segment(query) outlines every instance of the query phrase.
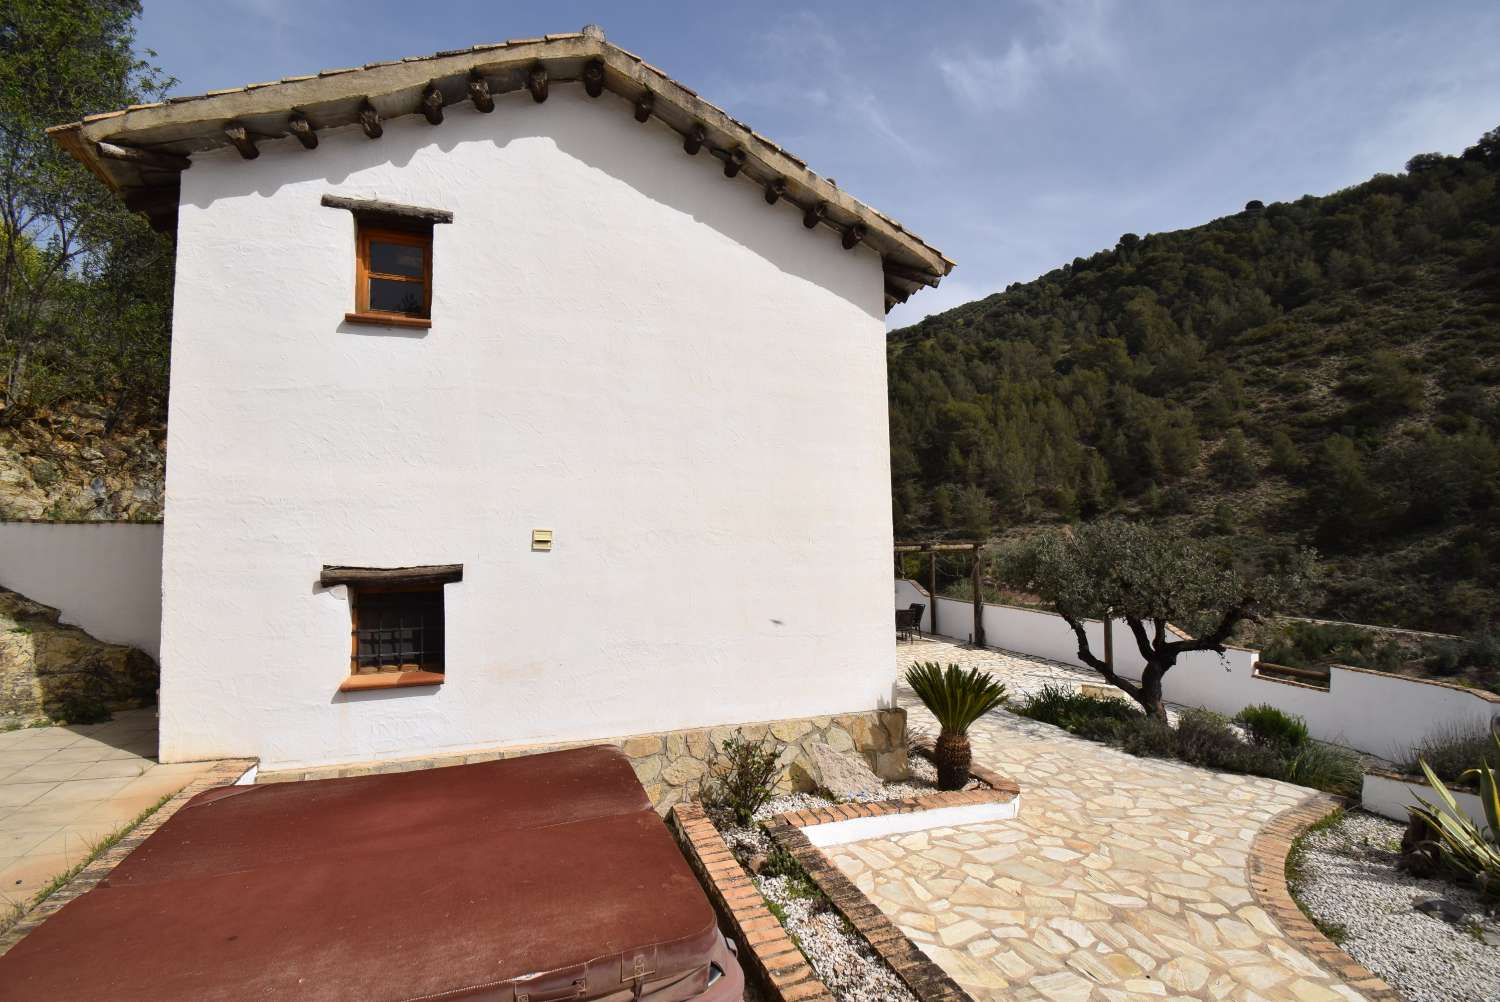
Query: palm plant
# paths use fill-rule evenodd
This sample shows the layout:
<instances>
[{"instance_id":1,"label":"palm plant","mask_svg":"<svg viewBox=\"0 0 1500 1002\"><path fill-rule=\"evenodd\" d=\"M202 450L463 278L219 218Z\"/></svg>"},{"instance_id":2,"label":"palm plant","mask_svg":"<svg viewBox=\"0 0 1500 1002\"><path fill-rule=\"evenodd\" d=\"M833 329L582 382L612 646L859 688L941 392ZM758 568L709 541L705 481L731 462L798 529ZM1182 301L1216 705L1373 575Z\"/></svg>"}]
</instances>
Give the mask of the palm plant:
<instances>
[{"instance_id":1,"label":"palm plant","mask_svg":"<svg viewBox=\"0 0 1500 1002\"><path fill-rule=\"evenodd\" d=\"M934 662L924 662L910 666L904 679L939 723L940 733L935 745L934 760L938 775L938 787L943 790L959 790L967 783L972 759L968 728L981 716L1002 703L1006 696L1006 687L976 667L965 671L953 663L945 668Z\"/></svg>"},{"instance_id":2,"label":"palm plant","mask_svg":"<svg viewBox=\"0 0 1500 1002\"><path fill-rule=\"evenodd\" d=\"M1417 847L1418 851L1434 854L1451 869L1474 881L1483 893L1500 894L1500 769L1491 768L1487 758L1483 758L1479 767L1466 771L1460 779L1477 778L1481 804L1487 823L1483 829L1464 813L1451 793L1424 759L1418 762L1439 803L1435 804L1418 796L1422 806L1407 808L1413 818L1421 821L1437 838ZM1490 733L1497 755L1496 761L1500 764L1500 727Z\"/></svg>"}]
</instances>

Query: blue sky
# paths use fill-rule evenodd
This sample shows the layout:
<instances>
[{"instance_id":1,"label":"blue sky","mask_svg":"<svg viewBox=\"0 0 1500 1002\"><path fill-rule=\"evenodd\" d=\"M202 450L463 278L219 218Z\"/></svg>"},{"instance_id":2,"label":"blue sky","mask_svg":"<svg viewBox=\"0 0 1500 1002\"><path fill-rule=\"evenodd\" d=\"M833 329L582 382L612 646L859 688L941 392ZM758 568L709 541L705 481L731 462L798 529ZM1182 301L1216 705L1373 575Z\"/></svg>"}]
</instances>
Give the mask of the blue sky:
<instances>
[{"instance_id":1,"label":"blue sky","mask_svg":"<svg viewBox=\"0 0 1500 1002\"><path fill-rule=\"evenodd\" d=\"M1055 2L790 4L545 2L349 0L147 0L138 38L187 93L497 40L576 30L587 22L790 149L856 196L892 215L959 263L939 290L925 290L890 314L893 328L1034 276L1114 243L1121 233L1177 229L1238 210L1252 197L1268 202L1334 191L1381 171L1397 172L1413 152L1457 152L1500 121L1500 4L1489 2L1200 2L1196 0L1059 0Z\"/></svg>"}]
</instances>

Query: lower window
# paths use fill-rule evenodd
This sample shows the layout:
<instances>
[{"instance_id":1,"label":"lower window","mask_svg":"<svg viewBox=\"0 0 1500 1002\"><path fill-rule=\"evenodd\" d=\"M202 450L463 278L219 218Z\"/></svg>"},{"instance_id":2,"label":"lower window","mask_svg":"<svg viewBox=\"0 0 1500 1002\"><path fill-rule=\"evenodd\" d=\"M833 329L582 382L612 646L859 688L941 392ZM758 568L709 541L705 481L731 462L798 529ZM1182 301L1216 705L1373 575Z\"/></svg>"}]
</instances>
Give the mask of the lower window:
<instances>
[{"instance_id":1,"label":"lower window","mask_svg":"<svg viewBox=\"0 0 1500 1002\"><path fill-rule=\"evenodd\" d=\"M406 589L356 587L352 589L352 650L351 673L356 676L403 672L423 672L440 674L444 673L444 615L442 586Z\"/></svg>"}]
</instances>

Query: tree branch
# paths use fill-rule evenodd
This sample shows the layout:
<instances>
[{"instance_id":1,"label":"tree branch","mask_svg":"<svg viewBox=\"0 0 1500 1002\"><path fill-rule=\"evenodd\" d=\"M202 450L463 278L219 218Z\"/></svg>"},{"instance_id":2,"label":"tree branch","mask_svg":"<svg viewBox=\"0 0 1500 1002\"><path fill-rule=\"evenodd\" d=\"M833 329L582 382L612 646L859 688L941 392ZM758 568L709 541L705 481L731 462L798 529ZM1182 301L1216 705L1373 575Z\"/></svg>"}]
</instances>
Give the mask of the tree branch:
<instances>
[{"instance_id":1,"label":"tree branch","mask_svg":"<svg viewBox=\"0 0 1500 1002\"><path fill-rule=\"evenodd\" d=\"M1135 639L1142 658L1148 662L1154 660L1157 652L1153 649L1142 622L1139 618L1131 617L1126 617L1126 621Z\"/></svg>"},{"instance_id":2,"label":"tree branch","mask_svg":"<svg viewBox=\"0 0 1500 1002\"><path fill-rule=\"evenodd\" d=\"M1078 643L1077 654L1080 660L1096 671L1108 682L1123 690L1134 698L1140 700L1140 688L1132 681L1119 677L1106 662L1094 655L1091 650L1084 622L1070 615L1062 614L1065 620L1073 631Z\"/></svg>"},{"instance_id":3,"label":"tree branch","mask_svg":"<svg viewBox=\"0 0 1500 1002\"><path fill-rule=\"evenodd\" d=\"M1209 650L1220 654L1224 654L1224 645L1239 623L1245 618L1248 604L1241 602L1225 610L1219 621L1209 633L1201 636L1166 644L1163 649L1174 654L1191 651Z\"/></svg>"}]
</instances>

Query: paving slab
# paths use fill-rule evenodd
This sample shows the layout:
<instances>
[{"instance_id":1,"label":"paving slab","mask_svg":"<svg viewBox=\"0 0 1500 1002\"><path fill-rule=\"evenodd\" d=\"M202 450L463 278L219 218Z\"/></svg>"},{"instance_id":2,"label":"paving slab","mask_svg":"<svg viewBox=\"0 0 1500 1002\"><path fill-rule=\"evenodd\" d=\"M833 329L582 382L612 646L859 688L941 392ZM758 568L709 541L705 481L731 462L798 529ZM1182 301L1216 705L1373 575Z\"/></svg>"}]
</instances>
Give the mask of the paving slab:
<instances>
[{"instance_id":1,"label":"paving slab","mask_svg":"<svg viewBox=\"0 0 1500 1002\"><path fill-rule=\"evenodd\" d=\"M1255 836L1274 816L1305 801L1313 791L1276 781L1217 773L1165 760L1138 758L1000 710L985 716L970 732L976 760L1022 785L1022 810L1016 819L862 841L825 850L834 864L935 961L977 999L1101 1001L1133 998L1358 1000L1364 997L1303 953L1254 901L1246 868ZM1051 681L1089 680L1054 662L933 642L898 647L900 667L920 659L979 665L1018 691ZM903 686L899 693L913 730L935 736L936 722Z\"/></svg>"},{"instance_id":2,"label":"paving slab","mask_svg":"<svg viewBox=\"0 0 1500 1002\"><path fill-rule=\"evenodd\" d=\"M109 723L68 727L27 728L0 734L0 906L28 899L56 876L87 857L98 842L214 766L211 762L161 766L156 759L156 721L154 709L119 711Z\"/></svg>"}]
</instances>

